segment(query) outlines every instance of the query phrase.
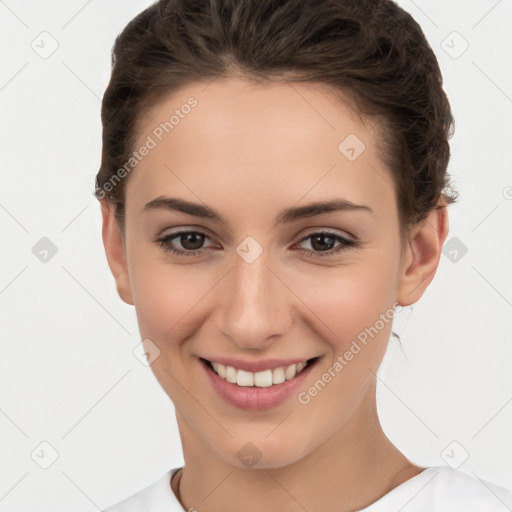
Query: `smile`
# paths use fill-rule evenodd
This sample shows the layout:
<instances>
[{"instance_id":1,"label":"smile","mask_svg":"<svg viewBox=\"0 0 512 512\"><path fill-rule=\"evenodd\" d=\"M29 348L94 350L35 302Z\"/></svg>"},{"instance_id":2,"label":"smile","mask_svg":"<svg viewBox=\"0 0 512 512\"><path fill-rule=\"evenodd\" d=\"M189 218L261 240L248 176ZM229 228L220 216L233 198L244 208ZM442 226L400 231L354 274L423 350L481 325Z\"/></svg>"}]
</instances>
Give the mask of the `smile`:
<instances>
[{"instance_id":1,"label":"smile","mask_svg":"<svg viewBox=\"0 0 512 512\"><path fill-rule=\"evenodd\" d=\"M206 386L205 391L211 390L224 401L237 408L252 411L268 410L292 399L305 384L309 374L314 370L322 356L318 356L308 359L273 359L254 361L220 358L216 362L199 356L198 360L204 372Z\"/></svg>"},{"instance_id":2,"label":"smile","mask_svg":"<svg viewBox=\"0 0 512 512\"><path fill-rule=\"evenodd\" d=\"M283 366L272 369L268 369L257 372L252 372L236 368L232 366L226 366L216 362L208 361L211 368L218 376L230 383L243 387L270 387L274 385L278 385L286 381L292 380L296 375L303 371L309 362L313 361L314 358L309 360L296 363L287 366Z\"/></svg>"}]
</instances>

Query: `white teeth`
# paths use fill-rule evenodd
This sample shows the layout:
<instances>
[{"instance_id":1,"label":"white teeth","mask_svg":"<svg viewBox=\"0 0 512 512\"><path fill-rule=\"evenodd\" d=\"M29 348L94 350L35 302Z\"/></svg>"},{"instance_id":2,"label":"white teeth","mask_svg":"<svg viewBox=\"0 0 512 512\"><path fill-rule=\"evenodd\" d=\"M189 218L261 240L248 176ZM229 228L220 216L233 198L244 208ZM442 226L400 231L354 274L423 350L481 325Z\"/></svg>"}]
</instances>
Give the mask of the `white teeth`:
<instances>
[{"instance_id":1,"label":"white teeth","mask_svg":"<svg viewBox=\"0 0 512 512\"><path fill-rule=\"evenodd\" d=\"M273 384L279 384L285 381L286 380L285 375L284 368L282 367L278 367L273 370L272 375Z\"/></svg>"},{"instance_id":2,"label":"white teeth","mask_svg":"<svg viewBox=\"0 0 512 512\"><path fill-rule=\"evenodd\" d=\"M279 367L272 370L270 369L254 373L248 371L237 369L231 366L225 366L219 363L213 362L211 363L214 370L219 376L229 382L244 387L268 387L282 383L286 380L291 380L307 366L307 360L302 362L284 367Z\"/></svg>"},{"instance_id":3,"label":"white teeth","mask_svg":"<svg viewBox=\"0 0 512 512\"><path fill-rule=\"evenodd\" d=\"M261 371L261 372L254 373L254 386L261 387L268 387L272 386L273 382L272 370L268 369L270 370Z\"/></svg>"},{"instance_id":4,"label":"white teeth","mask_svg":"<svg viewBox=\"0 0 512 512\"><path fill-rule=\"evenodd\" d=\"M237 371L236 382L239 386L253 386L254 384L254 374L251 372L246 371L238 369L240 370Z\"/></svg>"},{"instance_id":5,"label":"white teeth","mask_svg":"<svg viewBox=\"0 0 512 512\"><path fill-rule=\"evenodd\" d=\"M297 372L296 369L296 364L293 364L285 368L285 376L286 380L290 380L291 379L295 376Z\"/></svg>"},{"instance_id":6,"label":"white teeth","mask_svg":"<svg viewBox=\"0 0 512 512\"><path fill-rule=\"evenodd\" d=\"M220 376L223 378L226 378L226 367L223 365L217 364L217 368L214 367L219 375Z\"/></svg>"},{"instance_id":7,"label":"white teeth","mask_svg":"<svg viewBox=\"0 0 512 512\"><path fill-rule=\"evenodd\" d=\"M235 368L231 366L227 366L225 370L225 378L228 382L233 383L237 383L237 372Z\"/></svg>"}]
</instances>

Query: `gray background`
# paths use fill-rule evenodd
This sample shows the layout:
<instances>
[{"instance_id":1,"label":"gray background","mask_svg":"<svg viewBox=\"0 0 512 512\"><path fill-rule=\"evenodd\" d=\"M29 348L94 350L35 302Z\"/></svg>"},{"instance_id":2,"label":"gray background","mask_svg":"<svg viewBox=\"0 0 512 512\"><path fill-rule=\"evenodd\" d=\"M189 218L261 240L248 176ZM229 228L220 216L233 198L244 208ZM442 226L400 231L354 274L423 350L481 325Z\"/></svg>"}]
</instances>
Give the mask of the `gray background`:
<instances>
[{"instance_id":1,"label":"gray background","mask_svg":"<svg viewBox=\"0 0 512 512\"><path fill-rule=\"evenodd\" d=\"M2 248L0 252L0 395L0 511L94 511L112 504L153 482L164 472L183 463L173 406L150 372L132 353L140 341L134 310L119 299L102 249L100 206L92 194L101 151L100 101L109 78L111 45L120 29L151 2L140 0L0 1L1 66L0 77L0 217ZM394 328L402 337L403 352L393 339L379 374L379 411L386 434L413 462L425 466L449 464L467 473L512 488L512 383L510 368L512 360L512 278L510 267L512 248L512 144L510 122L512 111L512 0L403 1L399 3L419 21L438 56L456 121L450 170L461 196L459 204L450 207L450 231L436 278L419 303L400 312Z\"/></svg>"}]
</instances>

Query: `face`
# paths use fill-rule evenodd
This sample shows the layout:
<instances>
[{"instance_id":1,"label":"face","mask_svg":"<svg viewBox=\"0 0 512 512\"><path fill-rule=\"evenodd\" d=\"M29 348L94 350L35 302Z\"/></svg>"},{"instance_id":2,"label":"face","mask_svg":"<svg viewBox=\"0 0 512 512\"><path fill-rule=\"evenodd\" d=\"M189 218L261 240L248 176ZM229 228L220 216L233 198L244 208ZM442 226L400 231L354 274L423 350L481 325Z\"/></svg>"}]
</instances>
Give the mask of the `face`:
<instances>
[{"instance_id":1,"label":"face","mask_svg":"<svg viewBox=\"0 0 512 512\"><path fill-rule=\"evenodd\" d=\"M256 84L237 77L190 85L160 102L144 118L137 147L148 146L126 184L126 209L125 272L118 271L117 287L124 301L135 305L141 336L150 355L156 357L150 367L175 406L181 435L221 459L237 466L247 465L246 456L260 457L258 467L280 467L307 456L335 435L361 422L374 393L375 375L390 337L394 305L403 293L403 276L412 252L402 253L397 206L392 176L378 157L379 136L375 125L361 119L326 87L312 84ZM330 204L331 208L310 206L317 203Z\"/></svg>"}]
</instances>

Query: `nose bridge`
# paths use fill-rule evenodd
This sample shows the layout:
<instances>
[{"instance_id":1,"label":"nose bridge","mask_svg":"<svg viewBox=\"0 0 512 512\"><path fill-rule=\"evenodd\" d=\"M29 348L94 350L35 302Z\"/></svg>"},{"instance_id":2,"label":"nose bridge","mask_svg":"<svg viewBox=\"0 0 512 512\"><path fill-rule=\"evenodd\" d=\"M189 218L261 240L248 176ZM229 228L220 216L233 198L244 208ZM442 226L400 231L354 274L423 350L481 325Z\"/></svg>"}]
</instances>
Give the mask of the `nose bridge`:
<instances>
[{"instance_id":1,"label":"nose bridge","mask_svg":"<svg viewBox=\"0 0 512 512\"><path fill-rule=\"evenodd\" d=\"M234 257L233 268L227 277L227 282L223 291L225 298L221 301L220 322L218 328L240 346L247 348L261 349L271 342L274 335L282 334L287 327L285 287L270 269L269 252L258 250L250 240L246 246L243 242L237 249L237 253Z\"/></svg>"}]
</instances>

